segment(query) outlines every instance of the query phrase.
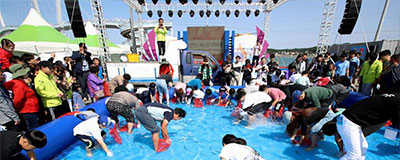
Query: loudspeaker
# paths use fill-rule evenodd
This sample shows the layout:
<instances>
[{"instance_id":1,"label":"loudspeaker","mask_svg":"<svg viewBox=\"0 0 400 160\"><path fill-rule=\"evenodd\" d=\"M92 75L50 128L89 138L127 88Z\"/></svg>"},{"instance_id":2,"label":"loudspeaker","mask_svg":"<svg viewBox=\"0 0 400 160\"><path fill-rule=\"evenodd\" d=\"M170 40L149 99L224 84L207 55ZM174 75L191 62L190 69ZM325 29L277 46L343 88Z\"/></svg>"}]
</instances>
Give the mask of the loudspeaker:
<instances>
[{"instance_id":1,"label":"loudspeaker","mask_svg":"<svg viewBox=\"0 0 400 160\"><path fill-rule=\"evenodd\" d=\"M361 7L361 4L362 0L346 0L346 4L342 21L340 27L338 31L341 34L351 34L354 28L358 18Z\"/></svg>"},{"instance_id":2,"label":"loudspeaker","mask_svg":"<svg viewBox=\"0 0 400 160\"><path fill-rule=\"evenodd\" d=\"M77 0L64 0L65 4L69 18L69 20L71 24L71 28L75 37L87 37L85 30L85 29L79 5L79 1Z\"/></svg>"}]
</instances>

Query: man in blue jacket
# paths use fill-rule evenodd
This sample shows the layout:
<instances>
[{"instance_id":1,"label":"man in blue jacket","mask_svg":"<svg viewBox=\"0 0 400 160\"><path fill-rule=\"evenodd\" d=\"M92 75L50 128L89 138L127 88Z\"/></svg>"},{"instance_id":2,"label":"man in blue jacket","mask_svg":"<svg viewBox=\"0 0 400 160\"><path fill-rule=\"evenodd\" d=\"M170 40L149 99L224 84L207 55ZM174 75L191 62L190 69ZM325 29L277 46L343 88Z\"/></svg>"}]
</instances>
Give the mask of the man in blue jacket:
<instances>
[{"instance_id":1,"label":"man in blue jacket","mask_svg":"<svg viewBox=\"0 0 400 160\"><path fill-rule=\"evenodd\" d=\"M89 52L87 52L87 48L85 43L79 43L79 51L73 51L72 58L75 62L74 69L73 67L73 72L77 78L78 81L82 89L82 91L81 89L82 95L88 96L88 92L87 79L89 72L90 65L94 63L93 62L91 58L91 53ZM85 96L84 99L86 98Z\"/></svg>"}]
</instances>

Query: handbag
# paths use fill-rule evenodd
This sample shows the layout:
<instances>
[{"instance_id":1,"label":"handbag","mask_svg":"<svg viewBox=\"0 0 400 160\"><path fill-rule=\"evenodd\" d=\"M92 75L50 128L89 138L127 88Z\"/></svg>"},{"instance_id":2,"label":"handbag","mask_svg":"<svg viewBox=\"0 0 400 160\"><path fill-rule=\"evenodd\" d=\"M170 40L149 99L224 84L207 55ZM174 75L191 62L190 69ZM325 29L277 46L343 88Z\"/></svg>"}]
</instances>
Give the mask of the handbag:
<instances>
[{"instance_id":1,"label":"handbag","mask_svg":"<svg viewBox=\"0 0 400 160\"><path fill-rule=\"evenodd\" d=\"M94 92L96 100L97 99L105 97L104 91L102 90L94 91L92 87L90 85L88 81L88 83L89 89L93 92Z\"/></svg>"}]
</instances>

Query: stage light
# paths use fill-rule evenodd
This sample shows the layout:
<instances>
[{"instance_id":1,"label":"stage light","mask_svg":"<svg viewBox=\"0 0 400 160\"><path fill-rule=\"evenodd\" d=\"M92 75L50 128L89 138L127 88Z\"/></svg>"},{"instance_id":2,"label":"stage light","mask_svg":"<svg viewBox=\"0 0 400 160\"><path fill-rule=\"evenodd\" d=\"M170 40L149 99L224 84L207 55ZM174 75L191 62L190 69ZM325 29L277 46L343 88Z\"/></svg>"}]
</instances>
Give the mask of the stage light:
<instances>
[{"instance_id":1,"label":"stage light","mask_svg":"<svg viewBox=\"0 0 400 160\"><path fill-rule=\"evenodd\" d=\"M225 10L226 17L229 17L231 12L229 11L231 10L227 10L226 12Z\"/></svg>"},{"instance_id":2,"label":"stage light","mask_svg":"<svg viewBox=\"0 0 400 160\"><path fill-rule=\"evenodd\" d=\"M141 5L145 4L145 0L138 0L138 3Z\"/></svg>"},{"instance_id":3,"label":"stage light","mask_svg":"<svg viewBox=\"0 0 400 160\"><path fill-rule=\"evenodd\" d=\"M246 15L248 18L250 16L251 12L250 10L246 10L245 16Z\"/></svg>"},{"instance_id":4,"label":"stage light","mask_svg":"<svg viewBox=\"0 0 400 160\"><path fill-rule=\"evenodd\" d=\"M234 2L235 4L239 4L239 0L235 0Z\"/></svg>"},{"instance_id":5,"label":"stage light","mask_svg":"<svg viewBox=\"0 0 400 160\"><path fill-rule=\"evenodd\" d=\"M198 2L198 0L192 0L192 1L196 6Z\"/></svg>"},{"instance_id":6,"label":"stage light","mask_svg":"<svg viewBox=\"0 0 400 160\"><path fill-rule=\"evenodd\" d=\"M257 9L254 13L255 17L257 17L260 13L259 9L258 11Z\"/></svg>"},{"instance_id":7,"label":"stage light","mask_svg":"<svg viewBox=\"0 0 400 160\"><path fill-rule=\"evenodd\" d=\"M278 3L278 0L273 0L274 5L275 4Z\"/></svg>"},{"instance_id":8,"label":"stage light","mask_svg":"<svg viewBox=\"0 0 400 160\"><path fill-rule=\"evenodd\" d=\"M220 11L218 10L215 11L215 16L218 17L219 17L220 13Z\"/></svg>"},{"instance_id":9,"label":"stage light","mask_svg":"<svg viewBox=\"0 0 400 160\"><path fill-rule=\"evenodd\" d=\"M165 0L165 1L168 6L171 2L171 0Z\"/></svg>"},{"instance_id":10,"label":"stage light","mask_svg":"<svg viewBox=\"0 0 400 160\"><path fill-rule=\"evenodd\" d=\"M152 0L153 4L157 4L158 0Z\"/></svg>"},{"instance_id":11,"label":"stage light","mask_svg":"<svg viewBox=\"0 0 400 160\"><path fill-rule=\"evenodd\" d=\"M177 14L178 14L178 17L181 17L183 13L182 10L179 10Z\"/></svg>"},{"instance_id":12,"label":"stage light","mask_svg":"<svg viewBox=\"0 0 400 160\"><path fill-rule=\"evenodd\" d=\"M207 2L210 6L212 4L212 0L206 0L206 4Z\"/></svg>"},{"instance_id":13,"label":"stage light","mask_svg":"<svg viewBox=\"0 0 400 160\"><path fill-rule=\"evenodd\" d=\"M151 10L147 12L147 15L150 17L152 17L153 14Z\"/></svg>"},{"instance_id":14,"label":"stage light","mask_svg":"<svg viewBox=\"0 0 400 160\"><path fill-rule=\"evenodd\" d=\"M266 2L266 0L261 0L260 2L263 4L267 3Z\"/></svg>"},{"instance_id":15,"label":"stage light","mask_svg":"<svg viewBox=\"0 0 400 160\"><path fill-rule=\"evenodd\" d=\"M170 10L168 12L169 17L173 17L173 12L174 11Z\"/></svg>"},{"instance_id":16,"label":"stage light","mask_svg":"<svg viewBox=\"0 0 400 160\"><path fill-rule=\"evenodd\" d=\"M187 3L189 1L187 0L179 0L179 2L183 5Z\"/></svg>"},{"instance_id":17,"label":"stage light","mask_svg":"<svg viewBox=\"0 0 400 160\"><path fill-rule=\"evenodd\" d=\"M248 4L251 4L252 2L252 0L247 0Z\"/></svg>"},{"instance_id":18,"label":"stage light","mask_svg":"<svg viewBox=\"0 0 400 160\"><path fill-rule=\"evenodd\" d=\"M206 12L207 17L210 17L211 13L210 9L209 11L208 9Z\"/></svg>"},{"instance_id":19,"label":"stage light","mask_svg":"<svg viewBox=\"0 0 400 160\"><path fill-rule=\"evenodd\" d=\"M226 0L220 0L220 3L223 4L224 4Z\"/></svg>"},{"instance_id":20,"label":"stage light","mask_svg":"<svg viewBox=\"0 0 400 160\"><path fill-rule=\"evenodd\" d=\"M235 15L237 18L239 16L240 12L239 10L235 10L234 16Z\"/></svg>"},{"instance_id":21,"label":"stage light","mask_svg":"<svg viewBox=\"0 0 400 160\"><path fill-rule=\"evenodd\" d=\"M162 17L162 11L160 10L158 10L157 13L159 17Z\"/></svg>"},{"instance_id":22,"label":"stage light","mask_svg":"<svg viewBox=\"0 0 400 160\"><path fill-rule=\"evenodd\" d=\"M193 17L195 14L196 13L192 10L191 9L189 13L190 17Z\"/></svg>"},{"instance_id":23,"label":"stage light","mask_svg":"<svg viewBox=\"0 0 400 160\"><path fill-rule=\"evenodd\" d=\"M202 9L199 13L200 17L203 17L204 15L204 11Z\"/></svg>"}]
</instances>

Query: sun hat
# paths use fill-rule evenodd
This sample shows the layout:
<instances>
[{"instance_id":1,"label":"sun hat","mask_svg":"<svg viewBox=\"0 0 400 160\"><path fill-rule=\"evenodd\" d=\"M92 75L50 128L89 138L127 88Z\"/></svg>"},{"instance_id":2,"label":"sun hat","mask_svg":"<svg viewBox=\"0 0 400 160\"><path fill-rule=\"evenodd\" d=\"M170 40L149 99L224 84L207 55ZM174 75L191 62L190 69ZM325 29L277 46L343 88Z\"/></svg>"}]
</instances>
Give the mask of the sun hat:
<instances>
[{"instance_id":1,"label":"sun hat","mask_svg":"<svg viewBox=\"0 0 400 160\"><path fill-rule=\"evenodd\" d=\"M298 102L300 95L301 97L302 92L300 90L296 90L292 93L293 103L294 103Z\"/></svg>"},{"instance_id":2,"label":"sun hat","mask_svg":"<svg viewBox=\"0 0 400 160\"><path fill-rule=\"evenodd\" d=\"M17 78L21 76L23 76L29 73L30 71L30 69L29 68L25 68L23 65L19 64L14 64L10 66L9 70L10 70L12 74L12 78Z\"/></svg>"},{"instance_id":3,"label":"sun hat","mask_svg":"<svg viewBox=\"0 0 400 160\"><path fill-rule=\"evenodd\" d=\"M160 64L169 64L169 62L164 58L162 59L161 60Z\"/></svg>"},{"instance_id":4,"label":"sun hat","mask_svg":"<svg viewBox=\"0 0 400 160\"><path fill-rule=\"evenodd\" d=\"M285 111L283 114L283 121L285 124L289 124L292 116L292 112L290 111Z\"/></svg>"},{"instance_id":5,"label":"sun hat","mask_svg":"<svg viewBox=\"0 0 400 160\"><path fill-rule=\"evenodd\" d=\"M98 122L100 124L107 127L108 128L114 128L114 124L113 120L109 117L104 115L100 115Z\"/></svg>"}]
</instances>

